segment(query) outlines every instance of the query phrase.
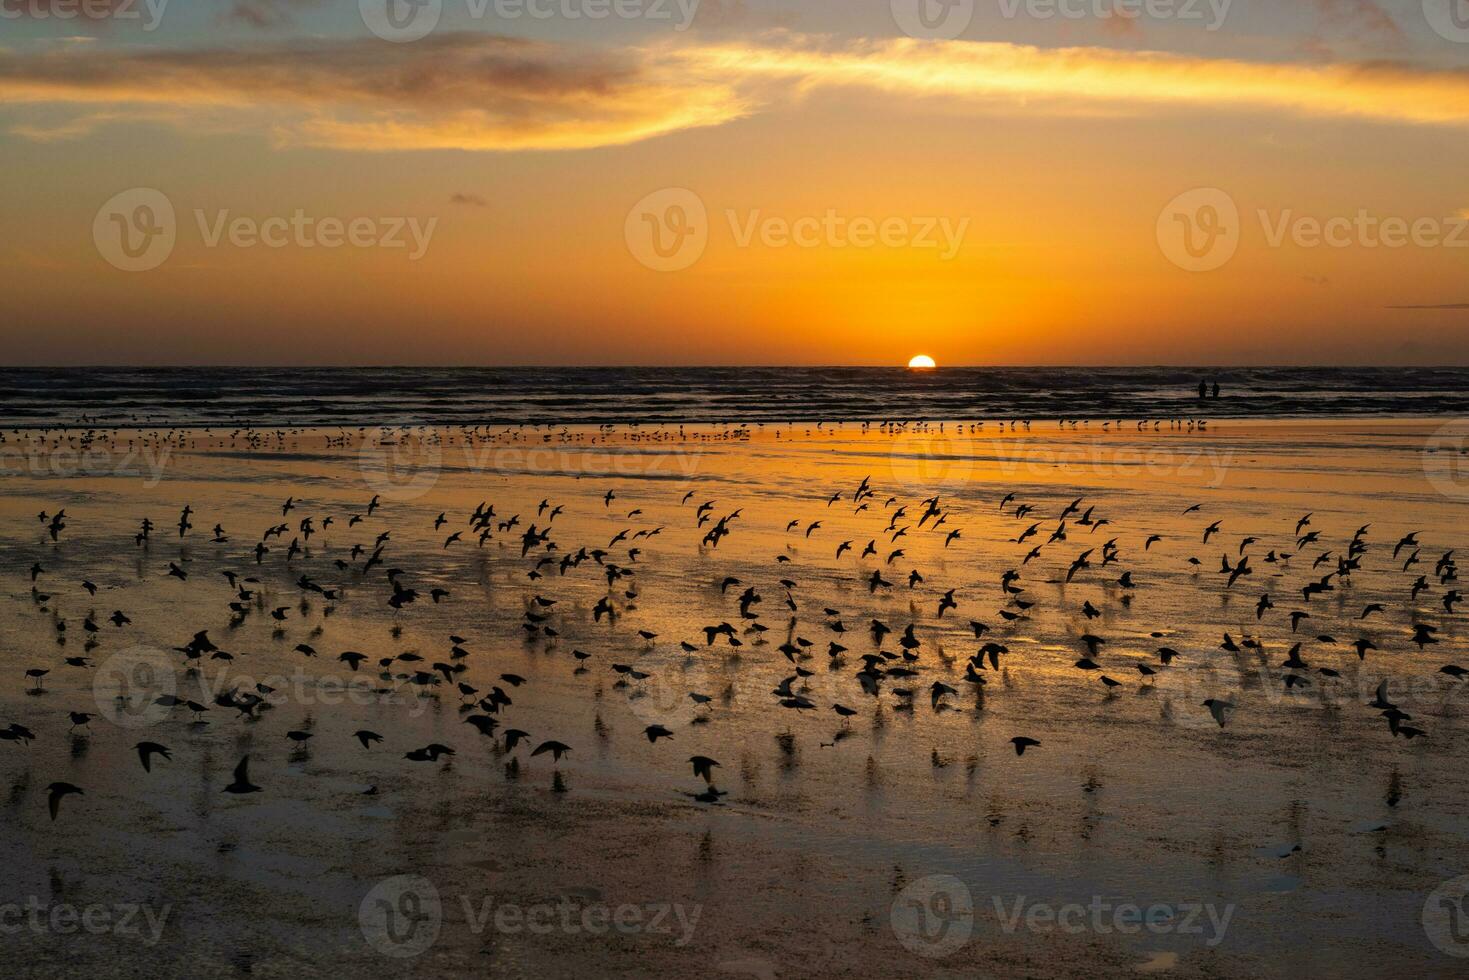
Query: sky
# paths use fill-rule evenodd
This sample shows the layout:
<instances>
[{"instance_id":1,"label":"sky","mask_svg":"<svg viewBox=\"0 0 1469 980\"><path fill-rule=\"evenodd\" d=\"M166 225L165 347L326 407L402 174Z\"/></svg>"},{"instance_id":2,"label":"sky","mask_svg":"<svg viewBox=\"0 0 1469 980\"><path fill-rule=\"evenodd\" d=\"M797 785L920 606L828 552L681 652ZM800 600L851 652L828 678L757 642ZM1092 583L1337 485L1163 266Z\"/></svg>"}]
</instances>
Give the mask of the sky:
<instances>
[{"instance_id":1,"label":"sky","mask_svg":"<svg viewBox=\"0 0 1469 980\"><path fill-rule=\"evenodd\" d=\"M1469 364L1469 0L186 0L0 0L0 248L4 255L0 332L5 364L761 364L901 364L922 351L944 364Z\"/></svg>"}]
</instances>

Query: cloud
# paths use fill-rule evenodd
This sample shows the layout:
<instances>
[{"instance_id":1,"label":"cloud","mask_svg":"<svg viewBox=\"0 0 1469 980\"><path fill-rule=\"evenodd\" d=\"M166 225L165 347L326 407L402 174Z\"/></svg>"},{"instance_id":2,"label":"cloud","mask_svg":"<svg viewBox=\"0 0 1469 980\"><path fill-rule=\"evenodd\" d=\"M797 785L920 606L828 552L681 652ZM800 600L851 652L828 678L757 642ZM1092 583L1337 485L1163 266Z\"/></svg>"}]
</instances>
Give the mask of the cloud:
<instances>
[{"instance_id":1,"label":"cloud","mask_svg":"<svg viewBox=\"0 0 1469 980\"><path fill-rule=\"evenodd\" d=\"M1002 43L893 40L849 43L779 32L751 41L713 43L692 39L640 48L600 49L480 34L443 34L410 44L388 45L372 40L308 40L228 48L143 50L79 47L23 53L0 50L0 105L46 107L47 127L74 136L90 117L102 123L129 112L179 118L206 112L214 124L267 132L280 142L354 150L457 149L480 150L571 149L624 144L693 128L720 125L818 91L849 91L977 111L1021 107L1028 113L1095 111L1247 111L1315 118L1353 118L1408 125L1469 126L1469 73L1400 63L1318 64L1248 62L1106 48L1040 48ZM55 105L74 105L78 119L62 120Z\"/></svg>"},{"instance_id":2,"label":"cloud","mask_svg":"<svg viewBox=\"0 0 1469 980\"><path fill-rule=\"evenodd\" d=\"M1314 0L1318 14L1319 26L1318 33L1327 29L1356 38L1367 36L1377 36L1400 40L1403 36L1403 31L1393 16L1374 0Z\"/></svg>"},{"instance_id":3,"label":"cloud","mask_svg":"<svg viewBox=\"0 0 1469 980\"><path fill-rule=\"evenodd\" d=\"M1101 31L1104 35L1118 39L1141 40L1144 34L1141 24L1141 18L1138 12L1119 4L1111 13L1100 20Z\"/></svg>"},{"instance_id":4,"label":"cloud","mask_svg":"<svg viewBox=\"0 0 1469 980\"><path fill-rule=\"evenodd\" d=\"M1391 305L1385 308L1392 310L1405 311L1469 311L1469 303L1450 303L1444 304L1398 305Z\"/></svg>"},{"instance_id":5,"label":"cloud","mask_svg":"<svg viewBox=\"0 0 1469 980\"><path fill-rule=\"evenodd\" d=\"M690 26L695 30L713 32L731 32L737 30L784 28L793 28L799 20L794 12L763 9L757 12L750 9L745 0L698 0L694 10L694 16Z\"/></svg>"},{"instance_id":6,"label":"cloud","mask_svg":"<svg viewBox=\"0 0 1469 980\"><path fill-rule=\"evenodd\" d=\"M487 202L483 197L471 193L457 192L450 196L450 203L454 204L478 207L484 207L488 206Z\"/></svg>"},{"instance_id":7,"label":"cloud","mask_svg":"<svg viewBox=\"0 0 1469 980\"><path fill-rule=\"evenodd\" d=\"M320 0L231 0L228 8L224 13L224 19L239 22L260 29L271 29L291 25L297 10L317 4Z\"/></svg>"},{"instance_id":8,"label":"cloud","mask_svg":"<svg viewBox=\"0 0 1469 980\"><path fill-rule=\"evenodd\" d=\"M1312 0L1317 19L1300 43L1301 52L1324 61L1340 60L1336 49L1343 43L1354 50L1379 50L1398 51L1407 47L1407 37L1395 18L1375 0Z\"/></svg>"},{"instance_id":9,"label":"cloud","mask_svg":"<svg viewBox=\"0 0 1469 980\"><path fill-rule=\"evenodd\" d=\"M80 139L89 135L97 129L107 125L142 121L136 114L123 111L101 111L54 121L31 123L18 123L12 126L10 132L37 143L49 143ZM173 120L166 114L155 114L144 118L152 122L168 122Z\"/></svg>"},{"instance_id":10,"label":"cloud","mask_svg":"<svg viewBox=\"0 0 1469 980\"><path fill-rule=\"evenodd\" d=\"M1263 63L1102 48L1049 49L1001 43L899 39L834 48L793 45L760 47L714 46L690 51L685 57L709 76L784 80L799 89L854 88L964 103L1024 105L1028 111L1095 106L1147 109L1168 108L1263 111L1321 118L1351 117L1407 124L1469 126L1469 71L1428 69L1402 63L1333 64Z\"/></svg>"},{"instance_id":11,"label":"cloud","mask_svg":"<svg viewBox=\"0 0 1469 980\"><path fill-rule=\"evenodd\" d=\"M386 45L376 40L306 41L234 48L18 53L0 50L0 101L11 104L46 104L167 106L182 110L233 110L243 127L265 128L282 142L365 150L457 148L485 150L577 148L623 144L678 130L727 122L748 112L748 106L728 87L713 80L697 85L685 84L670 68L644 63L635 52L609 52L480 34L447 34L404 45Z\"/></svg>"}]
</instances>

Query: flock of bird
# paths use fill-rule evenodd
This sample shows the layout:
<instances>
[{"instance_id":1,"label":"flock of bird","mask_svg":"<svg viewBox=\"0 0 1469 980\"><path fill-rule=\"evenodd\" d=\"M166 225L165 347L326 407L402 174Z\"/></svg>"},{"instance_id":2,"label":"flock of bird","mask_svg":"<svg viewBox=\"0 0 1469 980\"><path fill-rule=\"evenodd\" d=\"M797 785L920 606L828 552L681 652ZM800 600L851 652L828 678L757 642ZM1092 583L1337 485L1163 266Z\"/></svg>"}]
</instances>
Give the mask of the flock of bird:
<instances>
[{"instance_id":1,"label":"flock of bird","mask_svg":"<svg viewBox=\"0 0 1469 980\"><path fill-rule=\"evenodd\" d=\"M872 709L954 711L969 692L980 710L990 679L1029 665L1007 643L1040 602L1033 584L1088 583L1122 616L1150 586L1148 566L1162 533L1117 534L1104 504L1079 497L1060 507L1020 489L980 504L967 494L958 508L938 495L915 501L884 490L871 479L814 492L806 506L819 511L764 530L785 536L786 546L766 562L741 554L738 574L721 573L720 558L748 523L743 510L684 487L663 497L619 487L502 514L489 500L460 515L446 511L414 530L430 535L436 552L493 547L523 583L523 642L556 653L571 616L601 638L596 653L572 646L567 665L573 675L606 670L617 686L636 688L653 676L646 655L673 642L688 661L738 653L745 662L784 666L785 677L769 692L769 709L791 717L830 712L838 721L828 746L851 736L851 720ZM191 632L169 653L182 677L196 676L205 660L230 663L240 655L220 647L225 633L262 614L305 661L334 660L350 673L373 672L385 691L401 688L418 697L458 696L461 719L518 773L517 753L550 757L554 768L574 748L575 736L532 738L511 693L538 680L506 671L480 670L463 630L447 634L441 660L406 651L377 661L356 650L318 651L324 627L308 618L348 603L381 604L400 637L403 619L426 602L467 619L480 613L448 589L423 583L410 549L396 554L392 521L418 515L375 496L335 513L294 495L280 503L279 518L243 545L221 524L185 505L162 527L146 516L118 547L137 551L146 575L174 580L218 607L218 622ZM1308 512L1272 534L1230 535L1231 520L1200 503L1183 510L1174 525L1197 589L1250 595L1254 628L1222 637L1218 650L1237 657L1253 654L1286 693L1334 683L1343 675L1327 656L1338 649L1361 661L1439 645L1461 595L1454 552L1425 555L1416 530L1377 542L1368 523L1349 537L1325 538ZM68 545L92 523L76 506L36 514L40 557L28 567L31 604L48 615L62 656L25 667L26 687L40 696L52 671L93 671L94 652L133 630L138 611L97 605L99 594L125 594L125 585L80 572ZM640 575L655 544L696 552L707 584L685 582L726 612L690 636L665 638L639 622ZM956 555L966 545L962 525L982 508L1012 528L1010 566L989 586L933 586L907 552L921 535L925 553ZM1162 645L1143 660L1108 653L1112 640L1083 625L1072 637L1078 683L1097 683L1110 698L1127 670L1148 686L1178 661L1205 661L1218 652ZM1320 601L1369 571L1395 577L1410 627L1396 638L1368 629L1388 612L1385 602L1370 602L1344 625L1358 635L1340 638L1313 624L1331 617ZM270 716L275 690L258 684L228 687L208 699L162 694L151 707L189 714L197 731L207 715L251 726ZM834 564L838 575L899 615L874 616L850 629L835 603L798 584L804 570ZM1363 708L1379 713L1388 734L1410 741L1429 734L1392 696L1386 679ZM717 758L698 753L685 758L699 789L685 795L715 806L729 793L716 787ZM270 780L245 754L222 791L236 796L268 792ZM132 746L144 775L172 762L177 746L145 739ZM431 764L457 755L451 744L398 745L402 759ZM688 690L693 726L708 724L722 692ZM1017 756L1044 749L1044 718L1008 738ZM850 693L819 704L808 683L819 666ZM1200 703L1221 729L1229 725L1238 705L1222 691ZM52 821L83 787L56 779L46 794ZM364 752L383 752L391 737L363 727L350 734ZM1105 612L1089 598L1061 613L1089 625ZM671 723L649 723L642 733L653 746L682 734ZM0 739L23 747L39 736L14 722L0 729ZM56 719L88 732L97 712L72 709ZM960 662L949 652L956 623L974 650ZM319 550L312 539L345 530L351 545ZM594 589L595 603L567 602L572 580ZM1451 662L1437 669L1449 684L1463 683L1469 671ZM298 749L317 736L303 727L280 733ZM1262 565L1275 573L1268 591L1249 589ZM570 511L582 519L581 540L561 530ZM69 652L77 618L83 635L80 655ZM661 524L643 512L654 506L673 517ZM1266 660L1276 647L1285 651L1278 665ZM282 590L294 590L292 602L277 602ZM607 533L585 539L599 522ZM565 789L559 768L552 788Z\"/></svg>"}]
</instances>

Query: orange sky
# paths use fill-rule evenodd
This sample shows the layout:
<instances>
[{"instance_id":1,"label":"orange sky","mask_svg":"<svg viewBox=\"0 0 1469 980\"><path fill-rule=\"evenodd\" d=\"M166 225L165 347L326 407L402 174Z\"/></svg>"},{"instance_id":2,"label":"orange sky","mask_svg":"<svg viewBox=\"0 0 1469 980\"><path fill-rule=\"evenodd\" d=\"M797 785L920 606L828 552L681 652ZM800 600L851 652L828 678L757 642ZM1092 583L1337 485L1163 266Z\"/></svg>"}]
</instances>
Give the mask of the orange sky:
<instances>
[{"instance_id":1,"label":"orange sky","mask_svg":"<svg viewBox=\"0 0 1469 980\"><path fill-rule=\"evenodd\" d=\"M1043 19L1023 2L979 4L957 37L908 36L905 0L856 13L840 5L705 4L686 31L647 15L601 23L565 15L594 0L556 0L553 18L474 17L474 5L446 0L437 28L418 40L383 40L353 5L217 0L163 11L155 24L12 16L0 51L6 268L0 318L10 363L814 363L895 364L924 349L944 364L1125 363L1469 363L1469 186L1469 45L1419 11L1323 0L1263 12L1230 9L1219 30L1181 19L1095 17L1098 0L1075 4L1086 16Z\"/></svg>"}]
</instances>

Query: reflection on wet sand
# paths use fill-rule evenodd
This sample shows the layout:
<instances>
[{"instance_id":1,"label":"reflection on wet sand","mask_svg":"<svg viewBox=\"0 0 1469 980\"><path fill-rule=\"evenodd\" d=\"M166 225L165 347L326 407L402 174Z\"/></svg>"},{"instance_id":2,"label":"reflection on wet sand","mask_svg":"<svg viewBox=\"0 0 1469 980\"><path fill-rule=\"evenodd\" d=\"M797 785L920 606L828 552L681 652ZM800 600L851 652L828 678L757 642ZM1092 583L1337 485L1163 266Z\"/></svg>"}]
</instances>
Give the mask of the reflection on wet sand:
<instances>
[{"instance_id":1,"label":"reflection on wet sand","mask_svg":"<svg viewBox=\"0 0 1469 980\"><path fill-rule=\"evenodd\" d=\"M1469 492L1434 425L1401 421L1212 424L1108 423L139 431L6 433L4 641L13 674L0 696L10 901L39 910L13 937L22 955L58 955L102 976L145 958L167 973L361 972L638 973L714 968L738 975L1132 971L1226 975L1449 970L1456 941L1434 896L1464 871L1463 676L1454 536ZM58 907L110 909L107 928L63 932L49 918Z\"/></svg>"}]
</instances>

